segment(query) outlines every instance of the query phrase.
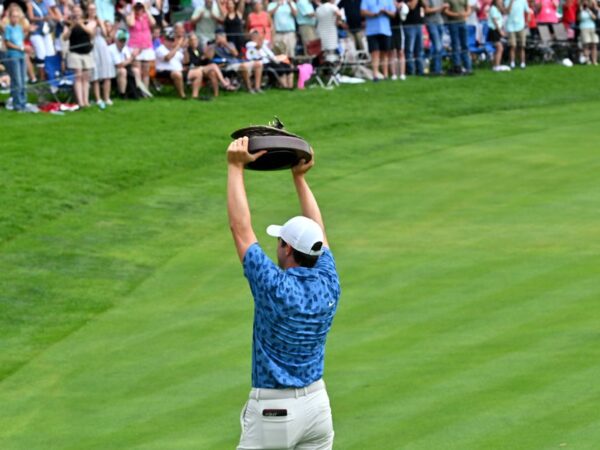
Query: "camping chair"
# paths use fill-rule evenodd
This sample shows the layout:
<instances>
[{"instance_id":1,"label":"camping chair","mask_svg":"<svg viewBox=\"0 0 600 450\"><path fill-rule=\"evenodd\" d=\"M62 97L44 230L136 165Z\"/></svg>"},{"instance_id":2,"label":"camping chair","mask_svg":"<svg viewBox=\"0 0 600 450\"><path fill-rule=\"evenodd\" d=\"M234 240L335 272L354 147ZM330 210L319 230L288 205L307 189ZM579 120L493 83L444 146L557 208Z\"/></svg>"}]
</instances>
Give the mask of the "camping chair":
<instances>
[{"instance_id":1,"label":"camping chair","mask_svg":"<svg viewBox=\"0 0 600 450\"><path fill-rule=\"evenodd\" d=\"M468 48L471 55L475 55L479 57L479 59L485 58L487 57L486 50L485 46L480 46L477 40L477 27L473 25L467 25L467 38Z\"/></svg>"},{"instance_id":2,"label":"camping chair","mask_svg":"<svg viewBox=\"0 0 600 450\"><path fill-rule=\"evenodd\" d=\"M554 43L553 47L556 53L560 53L567 56L573 60L574 60L577 52L577 43L570 39L566 28L560 23L553 25L554 37Z\"/></svg>"},{"instance_id":3,"label":"camping chair","mask_svg":"<svg viewBox=\"0 0 600 450\"><path fill-rule=\"evenodd\" d=\"M73 98L73 94L74 74L70 70L62 71L62 55L58 53L53 56L47 57L44 61L44 69L46 76L48 89L38 92L39 97L44 98L44 96L49 94L55 102L64 103L71 103Z\"/></svg>"},{"instance_id":4,"label":"camping chair","mask_svg":"<svg viewBox=\"0 0 600 450\"><path fill-rule=\"evenodd\" d=\"M341 65L340 72L345 73L350 72L353 76L366 79L372 79L373 75L372 71L369 67L371 63L371 58L370 54L366 49L366 39L363 46L366 50L358 50L353 39L348 37L346 38L340 39L341 49Z\"/></svg>"},{"instance_id":5,"label":"camping chair","mask_svg":"<svg viewBox=\"0 0 600 450\"><path fill-rule=\"evenodd\" d=\"M537 49L541 52L543 62L551 61L556 59L556 55L553 46L553 38L549 28L547 25L539 25L537 27L540 39L537 45Z\"/></svg>"},{"instance_id":6,"label":"camping chair","mask_svg":"<svg viewBox=\"0 0 600 450\"><path fill-rule=\"evenodd\" d=\"M315 69L313 76L321 88L332 89L336 86L339 86L338 76L342 66L342 62L339 53L325 52L322 49L320 38L307 43L307 56L312 57L312 64Z\"/></svg>"}]
</instances>

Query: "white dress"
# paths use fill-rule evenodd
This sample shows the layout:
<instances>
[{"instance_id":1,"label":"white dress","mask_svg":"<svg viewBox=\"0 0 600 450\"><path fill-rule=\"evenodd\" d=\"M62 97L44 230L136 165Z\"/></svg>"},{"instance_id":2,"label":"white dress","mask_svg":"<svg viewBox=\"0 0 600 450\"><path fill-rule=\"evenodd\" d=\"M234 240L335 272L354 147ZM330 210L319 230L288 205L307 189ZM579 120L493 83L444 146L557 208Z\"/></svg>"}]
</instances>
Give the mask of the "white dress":
<instances>
[{"instance_id":1,"label":"white dress","mask_svg":"<svg viewBox=\"0 0 600 450\"><path fill-rule=\"evenodd\" d=\"M96 29L96 35L93 44L93 56L95 63L95 67L92 74L92 81L95 81L105 79L111 79L116 77L116 72L106 41L102 35L99 25Z\"/></svg>"}]
</instances>

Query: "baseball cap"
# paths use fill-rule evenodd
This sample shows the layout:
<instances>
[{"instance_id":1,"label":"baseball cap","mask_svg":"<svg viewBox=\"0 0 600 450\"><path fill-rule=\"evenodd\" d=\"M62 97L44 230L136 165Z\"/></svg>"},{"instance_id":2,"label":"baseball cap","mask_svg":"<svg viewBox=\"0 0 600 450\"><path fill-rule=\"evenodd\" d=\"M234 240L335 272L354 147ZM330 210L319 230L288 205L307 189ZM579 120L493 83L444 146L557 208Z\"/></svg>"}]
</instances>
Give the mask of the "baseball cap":
<instances>
[{"instance_id":1,"label":"baseball cap","mask_svg":"<svg viewBox=\"0 0 600 450\"><path fill-rule=\"evenodd\" d=\"M119 29L116 34L116 40L122 41L126 41L128 39L129 35L129 34L126 30L122 29Z\"/></svg>"},{"instance_id":2,"label":"baseball cap","mask_svg":"<svg viewBox=\"0 0 600 450\"><path fill-rule=\"evenodd\" d=\"M287 243L294 249L305 254L315 256L321 255L323 251L320 247L318 250L313 250L313 246L318 242L322 243L324 238L322 229L315 221L303 216L297 216L288 220L283 226L275 225L270 225L266 231L271 236L280 238Z\"/></svg>"}]
</instances>

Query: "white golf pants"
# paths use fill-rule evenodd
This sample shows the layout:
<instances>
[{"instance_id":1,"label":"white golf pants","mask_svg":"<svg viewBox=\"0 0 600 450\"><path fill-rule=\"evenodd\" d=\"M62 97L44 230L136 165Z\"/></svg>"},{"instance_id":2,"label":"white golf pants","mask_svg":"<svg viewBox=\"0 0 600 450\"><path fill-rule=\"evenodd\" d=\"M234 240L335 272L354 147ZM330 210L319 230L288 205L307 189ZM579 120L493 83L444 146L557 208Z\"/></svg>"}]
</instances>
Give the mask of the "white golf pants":
<instances>
[{"instance_id":1,"label":"white golf pants","mask_svg":"<svg viewBox=\"0 0 600 450\"><path fill-rule=\"evenodd\" d=\"M250 393L250 397L242 410L241 417L242 434L237 450L327 450L332 449L334 435L329 397L322 379L305 388L293 389L261 389L253 388Z\"/></svg>"}]
</instances>

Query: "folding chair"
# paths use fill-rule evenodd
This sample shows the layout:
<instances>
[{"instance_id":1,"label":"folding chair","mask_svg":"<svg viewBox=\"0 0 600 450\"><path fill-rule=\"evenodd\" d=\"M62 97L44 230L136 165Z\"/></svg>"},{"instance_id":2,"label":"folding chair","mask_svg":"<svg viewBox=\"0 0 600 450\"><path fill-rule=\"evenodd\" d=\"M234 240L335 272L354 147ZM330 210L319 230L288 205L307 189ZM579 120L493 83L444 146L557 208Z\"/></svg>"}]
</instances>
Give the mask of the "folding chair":
<instances>
[{"instance_id":1,"label":"folding chair","mask_svg":"<svg viewBox=\"0 0 600 450\"><path fill-rule=\"evenodd\" d=\"M556 55L553 46L553 38L547 25L538 25L537 29L539 33L540 39L537 45L537 49L541 52L542 56L542 60L545 62L552 61L556 59Z\"/></svg>"},{"instance_id":2,"label":"folding chair","mask_svg":"<svg viewBox=\"0 0 600 450\"><path fill-rule=\"evenodd\" d=\"M323 52L320 39L316 39L307 43L307 56L312 57L312 65L316 68L313 75L318 84L325 89L332 89L336 86L339 86L338 76L343 63L338 52Z\"/></svg>"},{"instance_id":3,"label":"folding chair","mask_svg":"<svg viewBox=\"0 0 600 450\"><path fill-rule=\"evenodd\" d=\"M74 74L70 71L62 71L62 57L60 53L57 54L46 58L44 62L44 70L45 72L50 94L56 102L65 103L71 103L73 96Z\"/></svg>"}]
</instances>

